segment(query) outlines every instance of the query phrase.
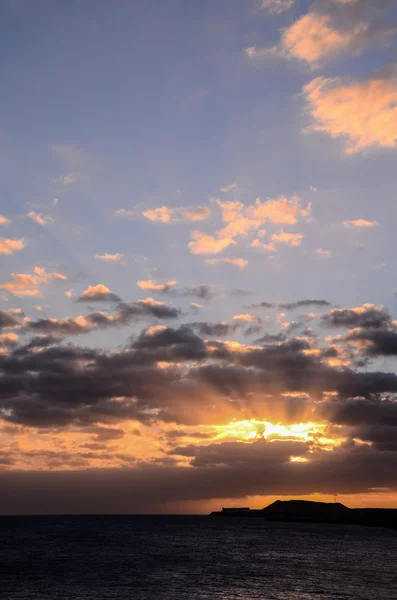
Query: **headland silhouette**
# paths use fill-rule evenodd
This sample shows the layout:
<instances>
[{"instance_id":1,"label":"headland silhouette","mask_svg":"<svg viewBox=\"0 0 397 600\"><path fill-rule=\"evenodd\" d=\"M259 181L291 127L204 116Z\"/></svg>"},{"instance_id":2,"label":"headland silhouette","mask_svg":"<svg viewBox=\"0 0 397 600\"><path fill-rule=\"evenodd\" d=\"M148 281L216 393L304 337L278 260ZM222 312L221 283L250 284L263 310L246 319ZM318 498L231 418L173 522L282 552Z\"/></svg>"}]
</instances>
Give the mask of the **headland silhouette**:
<instances>
[{"instance_id":1,"label":"headland silhouette","mask_svg":"<svg viewBox=\"0 0 397 600\"><path fill-rule=\"evenodd\" d=\"M213 511L210 516L229 518L261 518L270 521L335 524L360 525L392 528L397 530L397 509L375 508L350 508L338 502L330 503L299 500L284 501L278 500L263 509L251 509L247 507L238 507L224 508L220 511Z\"/></svg>"}]
</instances>

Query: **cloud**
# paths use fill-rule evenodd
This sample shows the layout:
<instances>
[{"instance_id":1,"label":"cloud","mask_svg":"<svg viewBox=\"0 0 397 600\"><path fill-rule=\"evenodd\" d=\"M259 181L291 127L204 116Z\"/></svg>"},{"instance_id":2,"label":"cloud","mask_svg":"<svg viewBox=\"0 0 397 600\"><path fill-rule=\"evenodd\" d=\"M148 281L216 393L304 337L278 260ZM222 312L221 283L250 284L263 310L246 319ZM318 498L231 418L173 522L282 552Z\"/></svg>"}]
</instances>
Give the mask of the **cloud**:
<instances>
[{"instance_id":1,"label":"cloud","mask_svg":"<svg viewBox=\"0 0 397 600\"><path fill-rule=\"evenodd\" d=\"M9 224L10 220L8 219L2 215L0 215L0 225L5 225Z\"/></svg>"},{"instance_id":2,"label":"cloud","mask_svg":"<svg viewBox=\"0 0 397 600\"><path fill-rule=\"evenodd\" d=\"M235 332L238 326L236 323L230 324L226 322L211 323L205 322L196 322L188 324L190 328L198 331L200 335L204 336L215 337L223 337Z\"/></svg>"},{"instance_id":3,"label":"cloud","mask_svg":"<svg viewBox=\"0 0 397 600\"><path fill-rule=\"evenodd\" d=\"M235 320L242 321L253 323L259 323L262 321L259 317L249 313L246 313L242 314L238 314L233 316L234 321Z\"/></svg>"},{"instance_id":4,"label":"cloud","mask_svg":"<svg viewBox=\"0 0 397 600\"><path fill-rule=\"evenodd\" d=\"M43 215L34 211L31 211L26 215L38 224L42 226L47 226L53 224L56 220L52 217Z\"/></svg>"},{"instance_id":5,"label":"cloud","mask_svg":"<svg viewBox=\"0 0 397 600\"><path fill-rule=\"evenodd\" d=\"M397 333L396 329L387 328L387 326L383 326L383 328L373 328L364 325L362 328L358 327L352 330L343 338L339 341L354 343L357 347L360 354L367 357L393 356L397 356Z\"/></svg>"},{"instance_id":6,"label":"cloud","mask_svg":"<svg viewBox=\"0 0 397 600\"><path fill-rule=\"evenodd\" d=\"M95 258L102 261L110 263L121 263L124 259L125 258L123 254L119 253L109 254L111 253L106 253L104 254L99 254L95 255Z\"/></svg>"},{"instance_id":7,"label":"cloud","mask_svg":"<svg viewBox=\"0 0 397 600\"><path fill-rule=\"evenodd\" d=\"M15 313L11 311L1 310L0 308L0 331L4 332L4 330L16 328L20 326L20 322Z\"/></svg>"},{"instance_id":8,"label":"cloud","mask_svg":"<svg viewBox=\"0 0 397 600\"><path fill-rule=\"evenodd\" d=\"M3 493L0 498L0 513L5 514L93 514L117 514L170 512L170 506L180 506L183 502L230 498L240 499L255 496L306 495L312 493L337 494L350 494L367 492L374 488L395 489L395 474L397 467L395 454L367 448L345 447L332 452L322 451L313 452L308 463L291 463L290 457L307 450L298 442L279 441L275 442L255 441L237 446L235 442L209 445L206 450L196 446L180 446L178 450L188 455L192 465L185 469L174 465L143 464L132 467L126 465L122 468L90 468L46 471L42 470L7 470L0 473L0 483Z\"/></svg>"},{"instance_id":9,"label":"cloud","mask_svg":"<svg viewBox=\"0 0 397 600\"><path fill-rule=\"evenodd\" d=\"M256 304L252 305L251 308L274 308L284 310L294 310L299 308L320 307L328 307L332 304L325 300L319 299L305 299L295 302L285 303L263 302Z\"/></svg>"},{"instance_id":10,"label":"cloud","mask_svg":"<svg viewBox=\"0 0 397 600\"><path fill-rule=\"evenodd\" d=\"M322 317L321 321L324 326L334 328L351 328L355 327L372 328L382 328L386 326L391 325L392 321L390 314L382 307L376 307L371 304L363 304L365 305L350 309L333 308L329 314Z\"/></svg>"},{"instance_id":11,"label":"cloud","mask_svg":"<svg viewBox=\"0 0 397 600\"><path fill-rule=\"evenodd\" d=\"M30 332L53 336L66 336L86 334L94 330L100 330L114 327L125 326L133 322L152 317L159 319L176 319L180 317L181 313L179 309L168 306L166 303L158 302L151 298L147 298L136 302L121 302L117 305L115 314L110 314L106 312L94 312L76 317L67 317L62 319L50 318L42 318L35 321L31 319L25 323L25 331Z\"/></svg>"},{"instance_id":12,"label":"cloud","mask_svg":"<svg viewBox=\"0 0 397 600\"><path fill-rule=\"evenodd\" d=\"M118 209L115 211L115 215L121 218L125 218L132 219L137 217L138 213L134 210L127 209L121 208L123 209Z\"/></svg>"},{"instance_id":13,"label":"cloud","mask_svg":"<svg viewBox=\"0 0 397 600\"><path fill-rule=\"evenodd\" d=\"M0 334L0 344L3 348L9 346L13 346L18 343L19 337L17 334L13 333L4 333Z\"/></svg>"},{"instance_id":14,"label":"cloud","mask_svg":"<svg viewBox=\"0 0 397 600\"><path fill-rule=\"evenodd\" d=\"M63 281L68 279L66 276L57 272L48 272L43 268L35 266L32 274L16 273L12 273L9 281L3 284L0 284L0 289L3 289L16 296L25 297L23 296L30 297L41 295L38 287L51 281L55 280L59 280Z\"/></svg>"},{"instance_id":15,"label":"cloud","mask_svg":"<svg viewBox=\"0 0 397 600\"><path fill-rule=\"evenodd\" d=\"M191 302L190 304L191 308L195 311L200 311L202 307L202 305L198 303L194 302Z\"/></svg>"},{"instance_id":16,"label":"cloud","mask_svg":"<svg viewBox=\"0 0 397 600\"><path fill-rule=\"evenodd\" d=\"M206 284L201 284L194 286L184 288L183 295L186 296L191 296L207 300L212 298L216 295L216 291L210 286Z\"/></svg>"},{"instance_id":17,"label":"cloud","mask_svg":"<svg viewBox=\"0 0 397 600\"><path fill-rule=\"evenodd\" d=\"M19 251L25 248L25 242L23 238L17 239L0 238L0 254L4 254L8 255L12 254L17 251Z\"/></svg>"},{"instance_id":18,"label":"cloud","mask_svg":"<svg viewBox=\"0 0 397 600\"><path fill-rule=\"evenodd\" d=\"M189 242L188 246L193 254L218 254L231 245L237 243L231 238L224 237L224 238L211 236L198 231L194 231L192 235L193 241Z\"/></svg>"},{"instance_id":19,"label":"cloud","mask_svg":"<svg viewBox=\"0 0 397 600\"><path fill-rule=\"evenodd\" d=\"M304 494L334 490L365 491L368 487L395 483L397 460L395 441L397 375L391 373L332 366L328 360L338 354L334 345L320 346L320 340L300 337L289 339L282 335L265 336L263 346L243 344L218 338L234 332L237 324L201 322L173 328L151 324L119 350L92 349L54 340L48 334L68 335L67 331L129 323L144 316L143 310L165 309L166 305L147 299L138 303L120 304L115 314L95 313L68 320L46 319L26 323L24 333L44 333L47 337L35 338L23 346L10 339L6 358L0 356L1 389L0 413L5 423L40 429L42 438L56 427L57 435L86 433L103 442L122 439L132 421L139 421L144 429L152 426L165 437L169 427L200 433L195 442L170 448L169 443L178 438L170 436L160 450L168 456L184 464L184 468L167 466L167 487L156 488L160 494L170 489L179 501L187 494L216 497L218 493L241 495L244 490L248 493L291 493L299 489ZM164 466L158 467L159 478L152 470L161 456L141 464L131 454L128 459L138 466L132 473L146 473L148 485L158 486ZM91 455L56 455L57 468L70 468L70 460L85 460L79 466L89 467L104 449L93 446ZM185 486L185 473L191 473L193 489L170 485L170 477L182 477ZM240 421L253 434L242 439L238 431ZM281 434L266 428L273 423L287 426ZM290 458L305 457L307 462L296 465ZM300 438L294 431L302 431L297 424L308 427ZM354 438L374 444L355 443ZM29 460L30 454L25 451L24 460ZM89 477L89 470L85 469L83 477ZM106 471L95 471L96 477ZM124 472L124 467L111 476ZM10 456L15 457L15 447Z\"/></svg>"},{"instance_id":20,"label":"cloud","mask_svg":"<svg viewBox=\"0 0 397 600\"><path fill-rule=\"evenodd\" d=\"M301 204L298 196L293 196L289 198L285 196L280 196L279 198L267 200L263 202L257 197L255 204L248 207L247 212L248 216L259 221L259 226L267 222L279 225L293 225L297 223L298 218L310 219L311 209L311 203L304 209Z\"/></svg>"},{"instance_id":21,"label":"cloud","mask_svg":"<svg viewBox=\"0 0 397 600\"><path fill-rule=\"evenodd\" d=\"M273 253L276 252L276 247L274 243L264 243L257 239L256 239L252 241L250 245L251 247L263 250L265 252Z\"/></svg>"},{"instance_id":22,"label":"cloud","mask_svg":"<svg viewBox=\"0 0 397 600\"><path fill-rule=\"evenodd\" d=\"M220 264L230 264L237 267L241 269L245 268L248 264L248 261L244 259L238 258L234 259L228 258L218 258L216 259L205 259L204 263L214 266Z\"/></svg>"},{"instance_id":23,"label":"cloud","mask_svg":"<svg viewBox=\"0 0 397 600\"><path fill-rule=\"evenodd\" d=\"M226 186L220 188L221 193L228 193L233 191L237 191L238 188L236 183L233 183Z\"/></svg>"},{"instance_id":24,"label":"cloud","mask_svg":"<svg viewBox=\"0 0 397 600\"><path fill-rule=\"evenodd\" d=\"M83 295L77 298L75 302L120 302L120 297L113 293L109 288L102 284L100 284L93 286L89 286L84 292L83 290Z\"/></svg>"},{"instance_id":25,"label":"cloud","mask_svg":"<svg viewBox=\"0 0 397 600\"><path fill-rule=\"evenodd\" d=\"M319 248L315 250L316 254L321 258L325 259L332 258L332 254L331 251L320 248Z\"/></svg>"},{"instance_id":26,"label":"cloud","mask_svg":"<svg viewBox=\"0 0 397 600\"><path fill-rule=\"evenodd\" d=\"M249 59L278 57L303 61L312 68L316 68L344 54L359 55L368 47L379 41L388 43L397 32L397 25L388 22L383 10L369 12L367 21L361 11L352 11L348 6L354 2L338 2L323 2L312 3L308 12L282 31L278 44L272 47L258 48L254 46L246 48L245 53Z\"/></svg>"},{"instance_id":27,"label":"cloud","mask_svg":"<svg viewBox=\"0 0 397 600\"><path fill-rule=\"evenodd\" d=\"M370 221L363 219L358 219L354 220L344 220L342 223L344 227L351 228L368 228L373 227L378 225L379 224L375 221Z\"/></svg>"},{"instance_id":28,"label":"cloud","mask_svg":"<svg viewBox=\"0 0 397 600\"><path fill-rule=\"evenodd\" d=\"M165 206L141 212L143 216L148 219L155 222L160 222L166 224L178 223L192 221L201 221L205 220L210 216L211 212L210 208L205 206L189 207L182 207L172 208Z\"/></svg>"},{"instance_id":29,"label":"cloud","mask_svg":"<svg viewBox=\"0 0 397 600\"><path fill-rule=\"evenodd\" d=\"M173 289L177 282L176 280L171 280L164 284L157 284L152 280L137 280L137 286L145 290L162 293L165 294L170 293Z\"/></svg>"},{"instance_id":30,"label":"cloud","mask_svg":"<svg viewBox=\"0 0 397 600\"><path fill-rule=\"evenodd\" d=\"M280 14L292 8L295 4L295 0L262 0L260 8L262 9L266 9L269 13L274 14Z\"/></svg>"},{"instance_id":31,"label":"cloud","mask_svg":"<svg viewBox=\"0 0 397 600\"><path fill-rule=\"evenodd\" d=\"M258 197L253 205L243 205L240 201L230 202L224 202L217 199L217 204L221 210L224 226L213 235L209 235L195 230L192 235L193 239L188 245L193 254L218 254L231 245L237 243L235 238L243 238L257 231L259 236L265 235L264 224L269 223L276 225L295 225L299 219L310 220L311 210L311 204L304 208L297 196L288 197L280 196L279 198L267 200L263 202ZM258 240L250 246L260 247L268 251L274 251L274 246L270 244L264 244Z\"/></svg>"},{"instance_id":32,"label":"cloud","mask_svg":"<svg viewBox=\"0 0 397 600\"><path fill-rule=\"evenodd\" d=\"M395 148L397 140L397 65L394 65L375 74L366 81L345 80L340 78L332 78L318 77L303 87L303 93L307 100L309 111L313 121L308 130L326 133L333 138L341 138L345 141L345 153L352 154L373 147Z\"/></svg>"},{"instance_id":33,"label":"cloud","mask_svg":"<svg viewBox=\"0 0 397 600\"><path fill-rule=\"evenodd\" d=\"M55 183L61 186L66 187L70 186L77 182L80 176L80 173L76 171L72 171L64 175L59 176L55 181Z\"/></svg>"},{"instance_id":34,"label":"cloud","mask_svg":"<svg viewBox=\"0 0 397 600\"><path fill-rule=\"evenodd\" d=\"M294 234L282 232L278 234L273 234L271 238L272 242L278 244L285 244L293 246L300 246L303 238L303 234L296 233Z\"/></svg>"},{"instance_id":35,"label":"cloud","mask_svg":"<svg viewBox=\"0 0 397 600\"><path fill-rule=\"evenodd\" d=\"M354 493L365 492L372 487L389 487L396 490L397 452L397 375L383 370L371 370L369 360L360 368L356 358L391 354L397 350L396 324L385 309L367 304L354 309L337 309L326 316L350 328L341 344L351 344L352 363L342 364L343 352L336 342L315 334L287 338L286 332L266 333L260 341L247 345L228 338L259 318L244 312L231 322L196 322L173 327L158 324L160 319L179 319L182 311L150 297L136 302L119 302L112 313L96 311L76 317L25 320L22 311L0 311L1 339L7 354L0 354L2 389L0 396L0 417L10 436L18 435L18 444L8 444L9 472L1 475L0 512L69 512L77 507L82 512L115 512L142 511L148 506L166 511L166 502L267 494ZM128 342L117 349L81 347L60 338L118 326L128 326ZM330 307L328 300L305 299L287 303L264 302L259 306L281 310ZM138 421L141 432L140 444L128 451L118 447ZM91 469L109 459L120 465L119 469ZM189 289L206 298L211 288L203 284ZM55 429L60 441L59 449L47 449ZM143 322L144 329L131 337L130 324ZM30 428L29 445L23 446L22 426ZM150 451L142 460L141 447L148 443ZM32 449L38 429L40 448ZM40 465L40 471L32 471L32 458ZM306 458L307 462L291 462L292 457ZM285 426L284 434L277 432L277 424ZM20 463L31 469L22 473ZM72 440L72 450L64 440ZM305 432L298 438L295 431Z\"/></svg>"}]
</instances>

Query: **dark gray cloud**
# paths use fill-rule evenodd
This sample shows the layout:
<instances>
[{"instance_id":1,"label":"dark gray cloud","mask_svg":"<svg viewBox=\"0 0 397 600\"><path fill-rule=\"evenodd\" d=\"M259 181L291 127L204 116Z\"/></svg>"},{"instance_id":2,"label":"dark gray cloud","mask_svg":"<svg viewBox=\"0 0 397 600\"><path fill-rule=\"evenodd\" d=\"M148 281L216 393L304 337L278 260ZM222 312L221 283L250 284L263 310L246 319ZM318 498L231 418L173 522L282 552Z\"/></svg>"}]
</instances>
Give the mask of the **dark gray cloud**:
<instances>
[{"instance_id":1,"label":"dark gray cloud","mask_svg":"<svg viewBox=\"0 0 397 600\"><path fill-rule=\"evenodd\" d=\"M194 322L189 324L189 327L197 331L200 335L204 336L217 337L223 337L231 334L235 332L239 328L239 324L235 323L226 323L220 322L216 323L202 322Z\"/></svg>"},{"instance_id":2,"label":"dark gray cloud","mask_svg":"<svg viewBox=\"0 0 397 600\"><path fill-rule=\"evenodd\" d=\"M206 342L186 325L176 329L170 328L145 330L122 351L109 352L63 344L44 346L38 351L27 346L14 349L7 355L0 356L0 372L3 376L0 391L0 409L5 420L14 423L39 427L66 427L73 424L80 427L97 423L110 424L127 419L138 419L144 423L156 420L192 425L208 422L214 410L223 412L232 418L261 415L270 406L279 406L278 418L287 418L291 408L279 395L289 392L307 394L315 398L327 391L336 392L341 400L378 393L397 393L397 376L393 373L359 371L352 369L331 367L324 361L338 351L330 346L319 353L312 353L313 341L299 338L269 343L259 347L248 347L241 351L238 346L217 340ZM304 402L298 410L306 408Z\"/></svg>"},{"instance_id":3,"label":"dark gray cloud","mask_svg":"<svg viewBox=\"0 0 397 600\"><path fill-rule=\"evenodd\" d=\"M88 333L95 329L102 329L126 325L134 321L146 318L154 317L161 320L176 319L181 316L181 310L170 306L164 303L141 300L141 301L127 303L122 301L117 305L115 313L111 314L103 312L93 312L81 317L69 317L61 319L46 318L42 318L35 321L29 321L23 329L27 332L33 332L47 335L64 336L76 335Z\"/></svg>"},{"instance_id":4,"label":"dark gray cloud","mask_svg":"<svg viewBox=\"0 0 397 600\"><path fill-rule=\"evenodd\" d=\"M355 342L359 344L360 353L368 357L385 356L397 356L397 330L383 329L359 329L351 332L345 336L344 340L350 342Z\"/></svg>"},{"instance_id":5,"label":"dark gray cloud","mask_svg":"<svg viewBox=\"0 0 397 600\"><path fill-rule=\"evenodd\" d=\"M194 286L185 288L182 295L189 297L196 297L205 300L209 300L213 298L216 294L216 292L214 288L206 284L201 284Z\"/></svg>"},{"instance_id":6,"label":"dark gray cloud","mask_svg":"<svg viewBox=\"0 0 397 600\"><path fill-rule=\"evenodd\" d=\"M272 344L286 341L287 337L284 333L272 334L266 333L265 335L255 341L257 342L255 343Z\"/></svg>"},{"instance_id":7,"label":"dark gray cloud","mask_svg":"<svg viewBox=\"0 0 397 600\"><path fill-rule=\"evenodd\" d=\"M392 397L388 396L384 397L375 394L368 397L359 397L349 398L344 400L332 399L321 404L318 409L319 415L336 424L353 426L358 425L390 425L397 428L397 397Z\"/></svg>"},{"instance_id":8,"label":"dark gray cloud","mask_svg":"<svg viewBox=\"0 0 397 600\"><path fill-rule=\"evenodd\" d=\"M330 314L322 316L321 322L325 327L336 328L384 328L391 324L392 320L390 315L386 309L382 308L378 308L370 306L366 307L365 306L358 309L333 309Z\"/></svg>"},{"instance_id":9,"label":"dark gray cloud","mask_svg":"<svg viewBox=\"0 0 397 600\"><path fill-rule=\"evenodd\" d=\"M292 495L318 493L331 494L364 493L376 488L397 489L397 453L352 445L331 452L314 451L307 463L290 463L289 455L299 448L288 442L274 442L270 444L251 444L252 448L238 450L233 447L209 448L206 455L192 447L186 451L193 460L204 464L185 468L164 464L108 469L93 469L57 471L6 471L0 474L0 514L68 514L77 512L94 514L119 513L167 512L169 503L217 498L238 498L257 495Z\"/></svg>"},{"instance_id":10,"label":"dark gray cloud","mask_svg":"<svg viewBox=\"0 0 397 600\"><path fill-rule=\"evenodd\" d=\"M171 450L170 454L192 458L191 463L195 467L224 466L234 467L244 464L252 466L263 464L263 460L272 461L274 464L286 462L292 456L306 456L309 452L309 448L306 443L295 441L284 441L268 442L264 440L261 440L250 443L242 442L231 442L215 443L204 446L197 446L192 444L184 447L177 447Z\"/></svg>"},{"instance_id":11,"label":"dark gray cloud","mask_svg":"<svg viewBox=\"0 0 397 600\"><path fill-rule=\"evenodd\" d=\"M2 310L0 310L0 331L6 329L18 327L20 326L20 322L18 319L16 314L10 311Z\"/></svg>"},{"instance_id":12,"label":"dark gray cloud","mask_svg":"<svg viewBox=\"0 0 397 600\"><path fill-rule=\"evenodd\" d=\"M252 305L251 308L258 308L288 310L294 310L299 308L320 307L318 308L330 307L331 303L325 300L317 299L305 299L299 301L287 303L282 303L266 302L266 301Z\"/></svg>"}]
</instances>

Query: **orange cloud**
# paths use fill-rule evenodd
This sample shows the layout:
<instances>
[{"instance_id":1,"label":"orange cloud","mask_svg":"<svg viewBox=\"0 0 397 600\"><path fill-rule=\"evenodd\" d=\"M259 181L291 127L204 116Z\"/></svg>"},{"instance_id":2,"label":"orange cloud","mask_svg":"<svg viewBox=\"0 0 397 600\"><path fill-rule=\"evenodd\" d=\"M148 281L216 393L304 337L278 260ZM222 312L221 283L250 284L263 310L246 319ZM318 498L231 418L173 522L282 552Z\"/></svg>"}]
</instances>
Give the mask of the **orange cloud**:
<instances>
[{"instance_id":1,"label":"orange cloud","mask_svg":"<svg viewBox=\"0 0 397 600\"><path fill-rule=\"evenodd\" d=\"M237 201L233 202L222 202L221 200L217 200L217 205L221 208L222 214L222 219L224 223L229 223L241 217L244 206L241 202Z\"/></svg>"},{"instance_id":2,"label":"orange cloud","mask_svg":"<svg viewBox=\"0 0 397 600\"><path fill-rule=\"evenodd\" d=\"M0 288L5 290L16 296L22 297L24 296L31 297L40 295L40 291L37 289L39 285L45 284L53 280L65 280L68 278L62 274L55 272L48 272L43 268L35 266L33 274L16 273L12 273L10 277L10 281L0 285Z\"/></svg>"},{"instance_id":3,"label":"orange cloud","mask_svg":"<svg viewBox=\"0 0 397 600\"><path fill-rule=\"evenodd\" d=\"M5 254L9 255L12 254L16 251L20 251L25 247L25 243L23 238L19 239L0 238L0 254Z\"/></svg>"},{"instance_id":4,"label":"orange cloud","mask_svg":"<svg viewBox=\"0 0 397 600\"><path fill-rule=\"evenodd\" d=\"M278 234L273 234L271 238L272 242L286 244L293 246L300 246L303 238L303 234L295 233L296 234L282 232Z\"/></svg>"},{"instance_id":5,"label":"orange cloud","mask_svg":"<svg viewBox=\"0 0 397 600\"><path fill-rule=\"evenodd\" d=\"M0 215L0 225L6 225L10 222L9 219L8 219L2 215Z\"/></svg>"},{"instance_id":6,"label":"orange cloud","mask_svg":"<svg viewBox=\"0 0 397 600\"><path fill-rule=\"evenodd\" d=\"M254 248L262 249L263 251L272 253L276 251L276 247L275 247L274 243L264 243L257 239L256 239L251 242L250 246Z\"/></svg>"},{"instance_id":7,"label":"orange cloud","mask_svg":"<svg viewBox=\"0 0 397 600\"><path fill-rule=\"evenodd\" d=\"M332 26L332 18L328 15L313 13L308 12L284 31L281 40L281 51L284 55L303 60L312 64L348 49L352 42L359 33L362 25L357 28L350 31L339 31Z\"/></svg>"},{"instance_id":8,"label":"orange cloud","mask_svg":"<svg viewBox=\"0 0 397 600\"><path fill-rule=\"evenodd\" d=\"M292 225L296 223L299 217L306 218L310 218L311 210L311 206L310 202L306 208L301 207L299 196L293 196L290 198L283 196L276 199L261 202L260 197L256 199L255 205L248 207L247 213L253 218L259 220L261 224L267 222L283 225L284 224L288 224Z\"/></svg>"},{"instance_id":9,"label":"orange cloud","mask_svg":"<svg viewBox=\"0 0 397 600\"><path fill-rule=\"evenodd\" d=\"M370 221L363 219L358 219L356 220L345 220L341 223L346 227L353 228L367 228L375 226L379 224L375 221Z\"/></svg>"},{"instance_id":10,"label":"orange cloud","mask_svg":"<svg viewBox=\"0 0 397 600\"><path fill-rule=\"evenodd\" d=\"M326 259L332 257L332 253L328 250L322 249L320 248L315 250L316 254L322 258Z\"/></svg>"},{"instance_id":11,"label":"orange cloud","mask_svg":"<svg viewBox=\"0 0 397 600\"><path fill-rule=\"evenodd\" d=\"M193 241L189 243L191 251L198 254L217 254L230 245L236 243L234 238L247 236L253 232L258 231L258 236L263 236L266 232L263 226L267 222L278 225L294 225L300 217L310 221L311 209L310 202L306 208L302 207L299 197L295 196L289 197L282 196L280 197L262 202L258 197L253 205L245 205L240 202L224 202L216 200L222 212L222 219L226 226L216 232L214 236L208 235L197 231L193 233ZM261 247L268 251L274 251L274 246L263 244L256 239L250 246L255 247Z\"/></svg>"},{"instance_id":12,"label":"orange cloud","mask_svg":"<svg viewBox=\"0 0 397 600\"><path fill-rule=\"evenodd\" d=\"M220 188L220 191L223 193L228 193L232 191L237 191L237 184L235 183L233 183L226 186Z\"/></svg>"},{"instance_id":13,"label":"orange cloud","mask_svg":"<svg viewBox=\"0 0 397 600\"><path fill-rule=\"evenodd\" d=\"M4 345L17 343L19 336L14 333L4 333L0 334L0 344L6 344Z\"/></svg>"},{"instance_id":14,"label":"orange cloud","mask_svg":"<svg viewBox=\"0 0 397 600\"><path fill-rule=\"evenodd\" d=\"M88 286L88 288L84 291L83 292L83 296L87 298L93 297L98 295L99 294L107 294L111 292L111 290L106 286L102 284L97 284L99 285L92 286Z\"/></svg>"},{"instance_id":15,"label":"orange cloud","mask_svg":"<svg viewBox=\"0 0 397 600\"><path fill-rule=\"evenodd\" d=\"M261 322L261 319L257 316L248 313L246 314L242 314L234 315L233 318L235 320L244 321L253 323L257 323Z\"/></svg>"},{"instance_id":16,"label":"orange cloud","mask_svg":"<svg viewBox=\"0 0 397 600\"><path fill-rule=\"evenodd\" d=\"M353 4L354 0L335 0L333 10L329 2L321 5L313 4L309 11L288 27L283 30L278 44L274 46L265 48L250 47L245 50L246 55L251 59L266 57L279 57L304 61L312 67L317 67L344 53L358 54L378 40L389 40L397 31L396 26L388 23L386 19L382 22L379 18L371 22L363 21L358 14L354 16L350 13L347 17L342 5ZM339 2L339 9L336 7Z\"/></svg>"},{"instance_id":17,"label":"orange cloud","mask_svg":"<svg viewBox=\"0 0 397 600\"><path fill-rule=\"evenodd\" d=\"M120 297L115 294L106 286L102 284L98 284L94 286L89 286L77 300L77 302L83 302L87 301L96 302L118 302L121 300Z\"/></svg>"},{"instance_id":18,"label":"orange cloud","mask_svg":"<svg viewBox=\"0 0 397 600\"><path fill-rule=\"evenodd\" d=\"M176 280L172 280L164 284L157 284L152 280L140 280L136 282L139 288L147 290L165 293L171 290L172 286L173 288L177 282Z\"/></svg>"},{"instance_id":19,"label":"orange cloud","mask_svg":"<svg viewBox=\"0 0 397 600\"><path fill-rule=\"evenodd\" d=\"M155 326L150 326L146 329L145 334L148 335L154 335L154 334L167 329L167 327L163 325L153 325Z\"/></svg>"},{"instance_id":20,"label":"orange cloud","mask_svg":"<svg viewBox=\"0 0 397 600\"><path fill-rule=\"evenodd\" d=\"M229 258L216 258L212 259L205 259L205 263L210 265L225 264L230 264L237 267L241 269L245 268L248 264L248 261L240 258L233 259Z\"/></svg>"},{"instance_id":21,"label":"orange cloud","mask_svg":"<svg viewBox=\"0 0 397 600\"><path fill-rule=\"evenodd\" d=\"M34 211L31 211L26 215L39 225L44 226L50 225L54 223L55 219L49 216L46 216L41 214Z\"/></svg>"},{"instance_id":22,"label":"orange cloud","mask_svg":"<svg viewBox=\"0 0 397 600\"><path fill-rule=\"evenodd\" d=\"M198 231L194 231L192 235L193 239L188 245L190 249L193 254L219 254L223 250L232 244L237 244L232 238L223 238L211 236Z\"/></svg>"},{"instance_id":23,"label":"orange cloud","mask_svg":"<svg viewBox=\"0 0 397 600\"><path fill-rule=\"evenodd\" d=\"M114 263L119 263L124 259L124 255L119 253L109 254L110 253L106 253L104 254L99 254L95 255L95 258L101 260L105 262Z\"/></svg>"},{"instance_id":24,"label":"orange cloud","mask_svg":"<svg viewBox=\"0 0 397 600\"><path fill-rule=\"evenodd\" d=\"M178 223L186 221L201 221L205 220L210 216L211 212L210 208L201 206L193 207L183 207L171 208L166 206L162 206L157 208L145 211L141 214L146 218L155 222L160 222L165 224ZM116 211L119 213L122 211Z\"/></svg>"},{"instance_id":25,"label":"orange cloud","mask_svg":"<svg viewBox=\"0 0 397 600\"><path fill-rule=\"evenodd\" d=\"M166 307L167 305L166 303L161 301L157 301L150 297L137 301L141 304L146 305L153 307Z\"/></svg>"},{"instance_id":26,"label":"orange cloud","mask_svg":"<svg viewBox=\"0 0 397 600\"><path fill-rule=\"evenodd\" d=\"M316 78L302 88L308 102L313 122L309 129L329 134L334 138L345 138L345 152L352 154L374 146L389 148L396 147L397 139L397 64L382 73L362 82L346 81L339 78L332 79L321 77Z\"/></svg>"}]
</instances>

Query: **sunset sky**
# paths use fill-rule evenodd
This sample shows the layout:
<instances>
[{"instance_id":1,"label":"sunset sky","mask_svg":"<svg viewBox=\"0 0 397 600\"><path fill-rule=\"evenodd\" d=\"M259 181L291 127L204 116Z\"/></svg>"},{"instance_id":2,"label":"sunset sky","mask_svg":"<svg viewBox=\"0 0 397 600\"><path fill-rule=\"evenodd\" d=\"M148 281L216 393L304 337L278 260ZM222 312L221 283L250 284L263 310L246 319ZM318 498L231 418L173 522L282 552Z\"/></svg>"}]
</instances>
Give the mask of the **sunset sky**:
<instances>
[{"instance_id":1,"label":"sunset sky","mask_svg":"<svg viewBox=\"0 0 397 600\"><path fill-rule=\"evenodd\" d=\"M261 507L278 498L337 499L349 506L397 506L397 198L397 6L394 0L146 0L3 0L0 4L1 73L0 156L0 513L204 513L227 505Z\"/></svg>"}]
</instances>

